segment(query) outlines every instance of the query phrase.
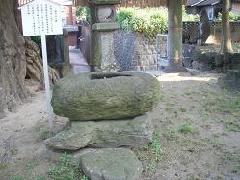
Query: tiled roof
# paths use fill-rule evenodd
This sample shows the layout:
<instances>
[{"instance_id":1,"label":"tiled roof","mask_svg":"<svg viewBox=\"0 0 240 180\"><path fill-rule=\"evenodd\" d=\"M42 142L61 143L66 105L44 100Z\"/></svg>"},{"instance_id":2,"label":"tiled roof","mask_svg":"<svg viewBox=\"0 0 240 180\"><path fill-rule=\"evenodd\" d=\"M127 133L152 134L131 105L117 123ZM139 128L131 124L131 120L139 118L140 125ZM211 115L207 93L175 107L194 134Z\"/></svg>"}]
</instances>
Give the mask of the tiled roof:
<instances>
[{"instance_id":1,"label":"tiled roof","mask_svg":"<svg viewBox=\"0 0 240 180\"><path fill-rule=\"evenodd\" d=\"M186 6L209 6L214 5L222 2L220 1L222 0L187 0ZM235 3L240 3L240 0L230 0Z\"/></svg>"},{"instance_id":2,"label":"tiled roof","mask_svg":"<svg viewBox=\"0 0 240 180\"><path fill-rule=\"evenodd\" d=\"M187 2L187 6L202 6L213 5L217 4L221 2L221 0L188 0Z\"/></svg>"}]
</instances>

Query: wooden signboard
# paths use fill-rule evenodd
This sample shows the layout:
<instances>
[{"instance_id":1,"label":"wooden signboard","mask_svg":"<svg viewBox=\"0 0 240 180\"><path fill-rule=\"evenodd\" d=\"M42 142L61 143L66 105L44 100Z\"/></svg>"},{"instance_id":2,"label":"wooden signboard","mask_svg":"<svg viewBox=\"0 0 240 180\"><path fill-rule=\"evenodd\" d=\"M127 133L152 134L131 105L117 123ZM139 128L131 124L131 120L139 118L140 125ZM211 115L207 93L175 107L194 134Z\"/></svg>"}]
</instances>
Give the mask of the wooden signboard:
<instances>
[{"instance_id":1,"label":"wooden signboard","mask_svg":"<svg viewBox=\"0 0 240 180\"><path fill-rule=\"evenodd\" d=\"M52 108L50 103L51 99L50 94L50 90L48 70L47 56L46 43L46 35L58 35L63 34L62 7L62 6L49 0L34 0L20 7L22 19L23 35L26 36L41 36L42 55L44 74L44 80L45 88L47 103L47 109L49 116L49 125L51 130L53 125L52 119L53 115L53 113Z\"/></svg>"}]
</instances>

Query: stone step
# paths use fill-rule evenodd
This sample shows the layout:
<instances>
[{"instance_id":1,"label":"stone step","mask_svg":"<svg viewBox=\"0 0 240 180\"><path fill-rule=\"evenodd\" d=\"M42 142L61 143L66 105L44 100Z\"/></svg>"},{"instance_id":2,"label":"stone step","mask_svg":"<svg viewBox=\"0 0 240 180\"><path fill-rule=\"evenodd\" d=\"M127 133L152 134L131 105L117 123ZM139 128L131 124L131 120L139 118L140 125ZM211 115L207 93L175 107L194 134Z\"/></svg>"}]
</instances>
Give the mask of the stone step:
<instances>
[{"instance_id":1,"label":"stone step","mask_svg":"<svg viewBox=\"0 0 240 180\"><path fill-rule=\"evenodd\" d=\"M137 158L135 154L129 149L123 148L113 148L115 149L110 148L107 148L103 149L97 149L91 150L88 152L82 154L79 159L80 161L80 166L84 173L86 175L92 180L138 180L140 177L143 169L142 164Z\"/></svg>"},{"instance_id":2,"label":"stone step","mask_svg":"<svg viewBox=\"0 0 240 180\"><path fill-rule=\"evenodd\" d=\"M86 147L109 148L123 147L136 147L143 146L149 143L151 140L153 132L152 121L150 114L145 114L147 115L140 116L133 119L124 120L120 120L114 121L116 120L100 121L83 121L85 122L77 121L72 123L70 128L61 132L55 136L47 140L46 139L46 143L51 149L60 150L69 150L74 151L79 150Z\"/></svg>"}]
</instances>

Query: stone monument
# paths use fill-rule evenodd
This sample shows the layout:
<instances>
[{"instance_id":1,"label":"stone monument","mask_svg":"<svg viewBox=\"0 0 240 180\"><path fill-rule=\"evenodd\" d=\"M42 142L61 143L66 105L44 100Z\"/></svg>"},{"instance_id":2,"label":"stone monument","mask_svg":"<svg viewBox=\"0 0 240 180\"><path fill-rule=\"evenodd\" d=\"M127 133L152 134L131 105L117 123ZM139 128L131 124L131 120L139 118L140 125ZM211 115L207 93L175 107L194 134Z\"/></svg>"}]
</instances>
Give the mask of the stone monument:
<instances>
[{"instance_id":1,"label":"stone monument","mask_svg":"<svg viewBox=\"0 0 240 180\"><path fill-rule=\"evenodd\" d=\"M91 64L93 71L110 72L118 71L119 68L114 55L114 32L119 29L119 25L116 21L116 5L120 3L120 0L91 0L89 1L92 12L92 18L93 22L92 29L92 45Z\"/></svg>"},{"instance_id":2,"label":"stone monument","mask_svg":"<svg viewBox=\"0 0 240 180\"><path fill-rule=\"evenodd\" d=\"M52 104L55 114L68 118L71 122L71 127L59 133L46 141L47 145L52 149L64 151L68 151L80 153L79 157L80 165L84 173L93 180L138 180L142 171L142 167L141 163L130 149L134 147L142 147L149 143L152 139L153 129L150 112L155 105L157 105L160 99L160 84L152 75L140 72L94 72L92 73L84 73L76 75L70 75L57 82L53 89Z\"/></svg>"}]
</instances>

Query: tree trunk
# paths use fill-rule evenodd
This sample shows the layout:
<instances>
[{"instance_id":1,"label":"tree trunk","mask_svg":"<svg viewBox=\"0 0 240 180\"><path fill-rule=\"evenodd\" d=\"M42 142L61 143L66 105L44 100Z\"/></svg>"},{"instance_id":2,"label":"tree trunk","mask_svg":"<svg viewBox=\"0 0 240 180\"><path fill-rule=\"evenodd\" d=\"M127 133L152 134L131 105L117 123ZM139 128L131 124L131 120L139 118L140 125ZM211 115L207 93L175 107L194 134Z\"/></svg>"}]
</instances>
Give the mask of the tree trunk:
<instances>
[{"instance_id":1,"label":"tree trunk","mask_svg":"<svg viewBox=\"0 0 240 180\"><path fill-rule=\"evenodd\" d=\"M223 0L223 4L222 21L222 29L223 34L222 41L221 52L219 52L224 54L224 64L227 64L228 62L228 53L232 52L233 51L231 41L231 35L230 30L229 17L230 1L231 0Z\"/></svg>"},{"instance_id":2,"label":"tree trunk","mask_svg":"<svg viewBox=\"0 0 240 180\"><path fill-rule=\"evenodd\" d=\"M203 9L200 13L200 33L201 45L205 44L205 43L208 38L210 34L210 26L209 19L207 13L205 9Z\"/></svg>"},{"instance_id":3,"label":"tree trunk","mask_svg":"<svg viewBox=\"0 0 240 180\"><path fill-rule=\"evenodd\" d=\"M26 73L26 61L24 43L24 39L19 32L16 22L15 16L17 1L15 0L2 0L0 7L0 67L0 115L1 117L6 109L12 111L17 104L22 102L27 96L26 90L24 86L24 81Z\"/></svg>"},{"instance_id":4,"label":"tree trunk","mask_svg":"<svg viewBox=\"0 0 240 180\"><path fill-rule=\"evenodd\" d=\"M36 43L31 40L31 38L27 37L25 37L25 46L26 64L27 62L26 69L26 76L32 80L40 82L41 89L44 89L43 78L43 68L41 56L40 51L40 49ZM50 67L48 67L48 70L50 83L54 84L55 83L60 79L59 74L56 70Z\"/></svg>"},{"instance_id":5,"label":"tree trunk","mask_svg":"<svg viewBox=\"0 0 240 180\"><path fill-rule=\"evenodd\" d=\"M168 0L168 57L171 66L182 66L182 1L180 0L175 1L171 0Z\"/></svg>"}]
</instances>

